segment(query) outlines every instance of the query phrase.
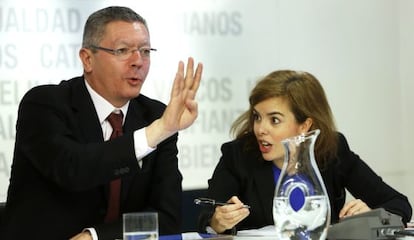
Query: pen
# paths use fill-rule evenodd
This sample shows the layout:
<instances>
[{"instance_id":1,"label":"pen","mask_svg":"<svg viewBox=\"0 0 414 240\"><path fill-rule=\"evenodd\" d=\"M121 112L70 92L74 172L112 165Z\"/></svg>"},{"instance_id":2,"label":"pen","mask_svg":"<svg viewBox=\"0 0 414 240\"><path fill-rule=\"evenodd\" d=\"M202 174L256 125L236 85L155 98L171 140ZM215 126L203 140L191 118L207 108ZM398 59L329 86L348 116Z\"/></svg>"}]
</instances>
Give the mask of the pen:
<instances>
[{"instance_id":1,"label":"pen","mask_svg":"<svg viewBox=\"0 0 414 240\"><path fill-rule=\"evenodd\" d=\"M222 206L232 204L234 203L229 203L217 201L213 199L207 198L196 198L195 200L194 198L194 203L198 205L202 205L217 206ZM248 205L243 205L243 208L250 208L250 206Z\"/></svg>"}]
</instances>

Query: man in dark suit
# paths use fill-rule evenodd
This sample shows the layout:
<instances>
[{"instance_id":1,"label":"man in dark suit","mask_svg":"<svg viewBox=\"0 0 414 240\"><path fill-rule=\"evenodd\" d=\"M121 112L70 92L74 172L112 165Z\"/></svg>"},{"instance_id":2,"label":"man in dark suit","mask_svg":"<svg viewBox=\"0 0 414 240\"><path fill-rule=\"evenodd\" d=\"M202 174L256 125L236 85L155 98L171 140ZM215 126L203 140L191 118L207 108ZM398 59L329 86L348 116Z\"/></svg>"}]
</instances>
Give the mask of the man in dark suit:
<instances>
[{"instance_id":1,"label":"man in dark suit","mask_svg":"<svg viewBox=\"0 0 414 240\"><path fill-rule=\"evenodd\" d=\"M151 46L146 21L131 9L123 7L109 7L97 11L90 16L85 24L82 47L79 54L84 70L83 76L64 81L57 85L38 86L30 90L23 98L19 107L15 148L6 206L6 239L109 239L122 238L122 213L131 212L154 211L159 212L159 234L172 234L180 231L182 176L178 168L177 149L177 132L188 127L195 121L198 112L195 98L203 71L200 63L195 70L193 58L188 58L187 69L181 61L172 88L170 101L167 106L139 93L149 70ZM113 219L107 219L110 183L121 179L118 209ZM114 139L110 137L114 127L106 119L112 112L120 114L122 121L122 135Z\"/></svg>"}]
</instances>

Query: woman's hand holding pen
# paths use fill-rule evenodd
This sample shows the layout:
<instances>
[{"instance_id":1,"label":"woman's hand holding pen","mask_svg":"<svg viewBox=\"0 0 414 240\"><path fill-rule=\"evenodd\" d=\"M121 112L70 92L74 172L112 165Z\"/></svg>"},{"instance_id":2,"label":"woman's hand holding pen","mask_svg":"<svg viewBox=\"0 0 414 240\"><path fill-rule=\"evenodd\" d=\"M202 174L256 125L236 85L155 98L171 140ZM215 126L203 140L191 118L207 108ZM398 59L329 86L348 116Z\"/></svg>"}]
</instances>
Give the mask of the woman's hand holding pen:
<instances>
[{"instance_id":1,"label":"woman's hand holding pen","mask_svg":"<svg viewBox=\"0 0 414 240\"><path fill-rule=\"evenodd\" d=\"M235 196L234 196L228 200L228 203L233 203L231 204L221 206L217 206L211 220L210 225L217 233L221 233L228 229L232 228L250 214L249 208L246 208L244 204Z\"/></svg>"}]
</instances>

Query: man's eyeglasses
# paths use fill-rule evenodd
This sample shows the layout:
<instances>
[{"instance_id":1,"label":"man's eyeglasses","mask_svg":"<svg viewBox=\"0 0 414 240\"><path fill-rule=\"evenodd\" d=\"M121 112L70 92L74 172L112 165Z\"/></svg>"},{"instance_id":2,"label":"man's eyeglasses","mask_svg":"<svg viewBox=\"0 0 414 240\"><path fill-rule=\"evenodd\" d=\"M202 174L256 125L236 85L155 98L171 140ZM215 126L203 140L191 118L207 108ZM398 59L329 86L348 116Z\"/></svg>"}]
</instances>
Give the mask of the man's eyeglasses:
<instances>
[{"instance_id":1,"label":"man's eyeglasses","mask_svg":"<svg viewBox=\"0 0 414 240\"><path fill-rule=\"evenodd\" d=\"M97 50L101 50L111 54L115 56L120 60L126 60L130 58L135 52L139 52L140 56L143 58L149 59L151 51L157 51L155 50L157 49L148 47L134 48L127 48L111 49L98 46L94 45L92 45L89 47Z\"/></svg>"}]
</instances>

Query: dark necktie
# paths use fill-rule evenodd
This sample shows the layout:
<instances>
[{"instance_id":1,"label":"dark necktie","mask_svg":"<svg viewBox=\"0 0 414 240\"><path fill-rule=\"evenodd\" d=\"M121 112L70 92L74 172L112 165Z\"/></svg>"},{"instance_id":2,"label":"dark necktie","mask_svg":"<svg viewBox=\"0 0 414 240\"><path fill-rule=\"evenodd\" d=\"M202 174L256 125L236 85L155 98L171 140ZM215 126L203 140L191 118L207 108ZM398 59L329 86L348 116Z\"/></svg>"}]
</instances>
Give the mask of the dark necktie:
<instances>
[{"instance_id":1,"label":"dark necktie","mask_svg":"<svg viewBox=\"0 0 414 240\"><path fill-rule=\"evenodd\" d=\"M107 214L105 218L105 222L111 222L116 219L117 219L119 214L120 200L121 179L119 177L118 179L112 180L110 183L109 196ZM113 139L122 135L123 134L122 129L122 125L123 117L122 110L120 113L116 113L112 112L107 118L113 129L113 131L109 139Z\"/></svg>"}]
</instances>

